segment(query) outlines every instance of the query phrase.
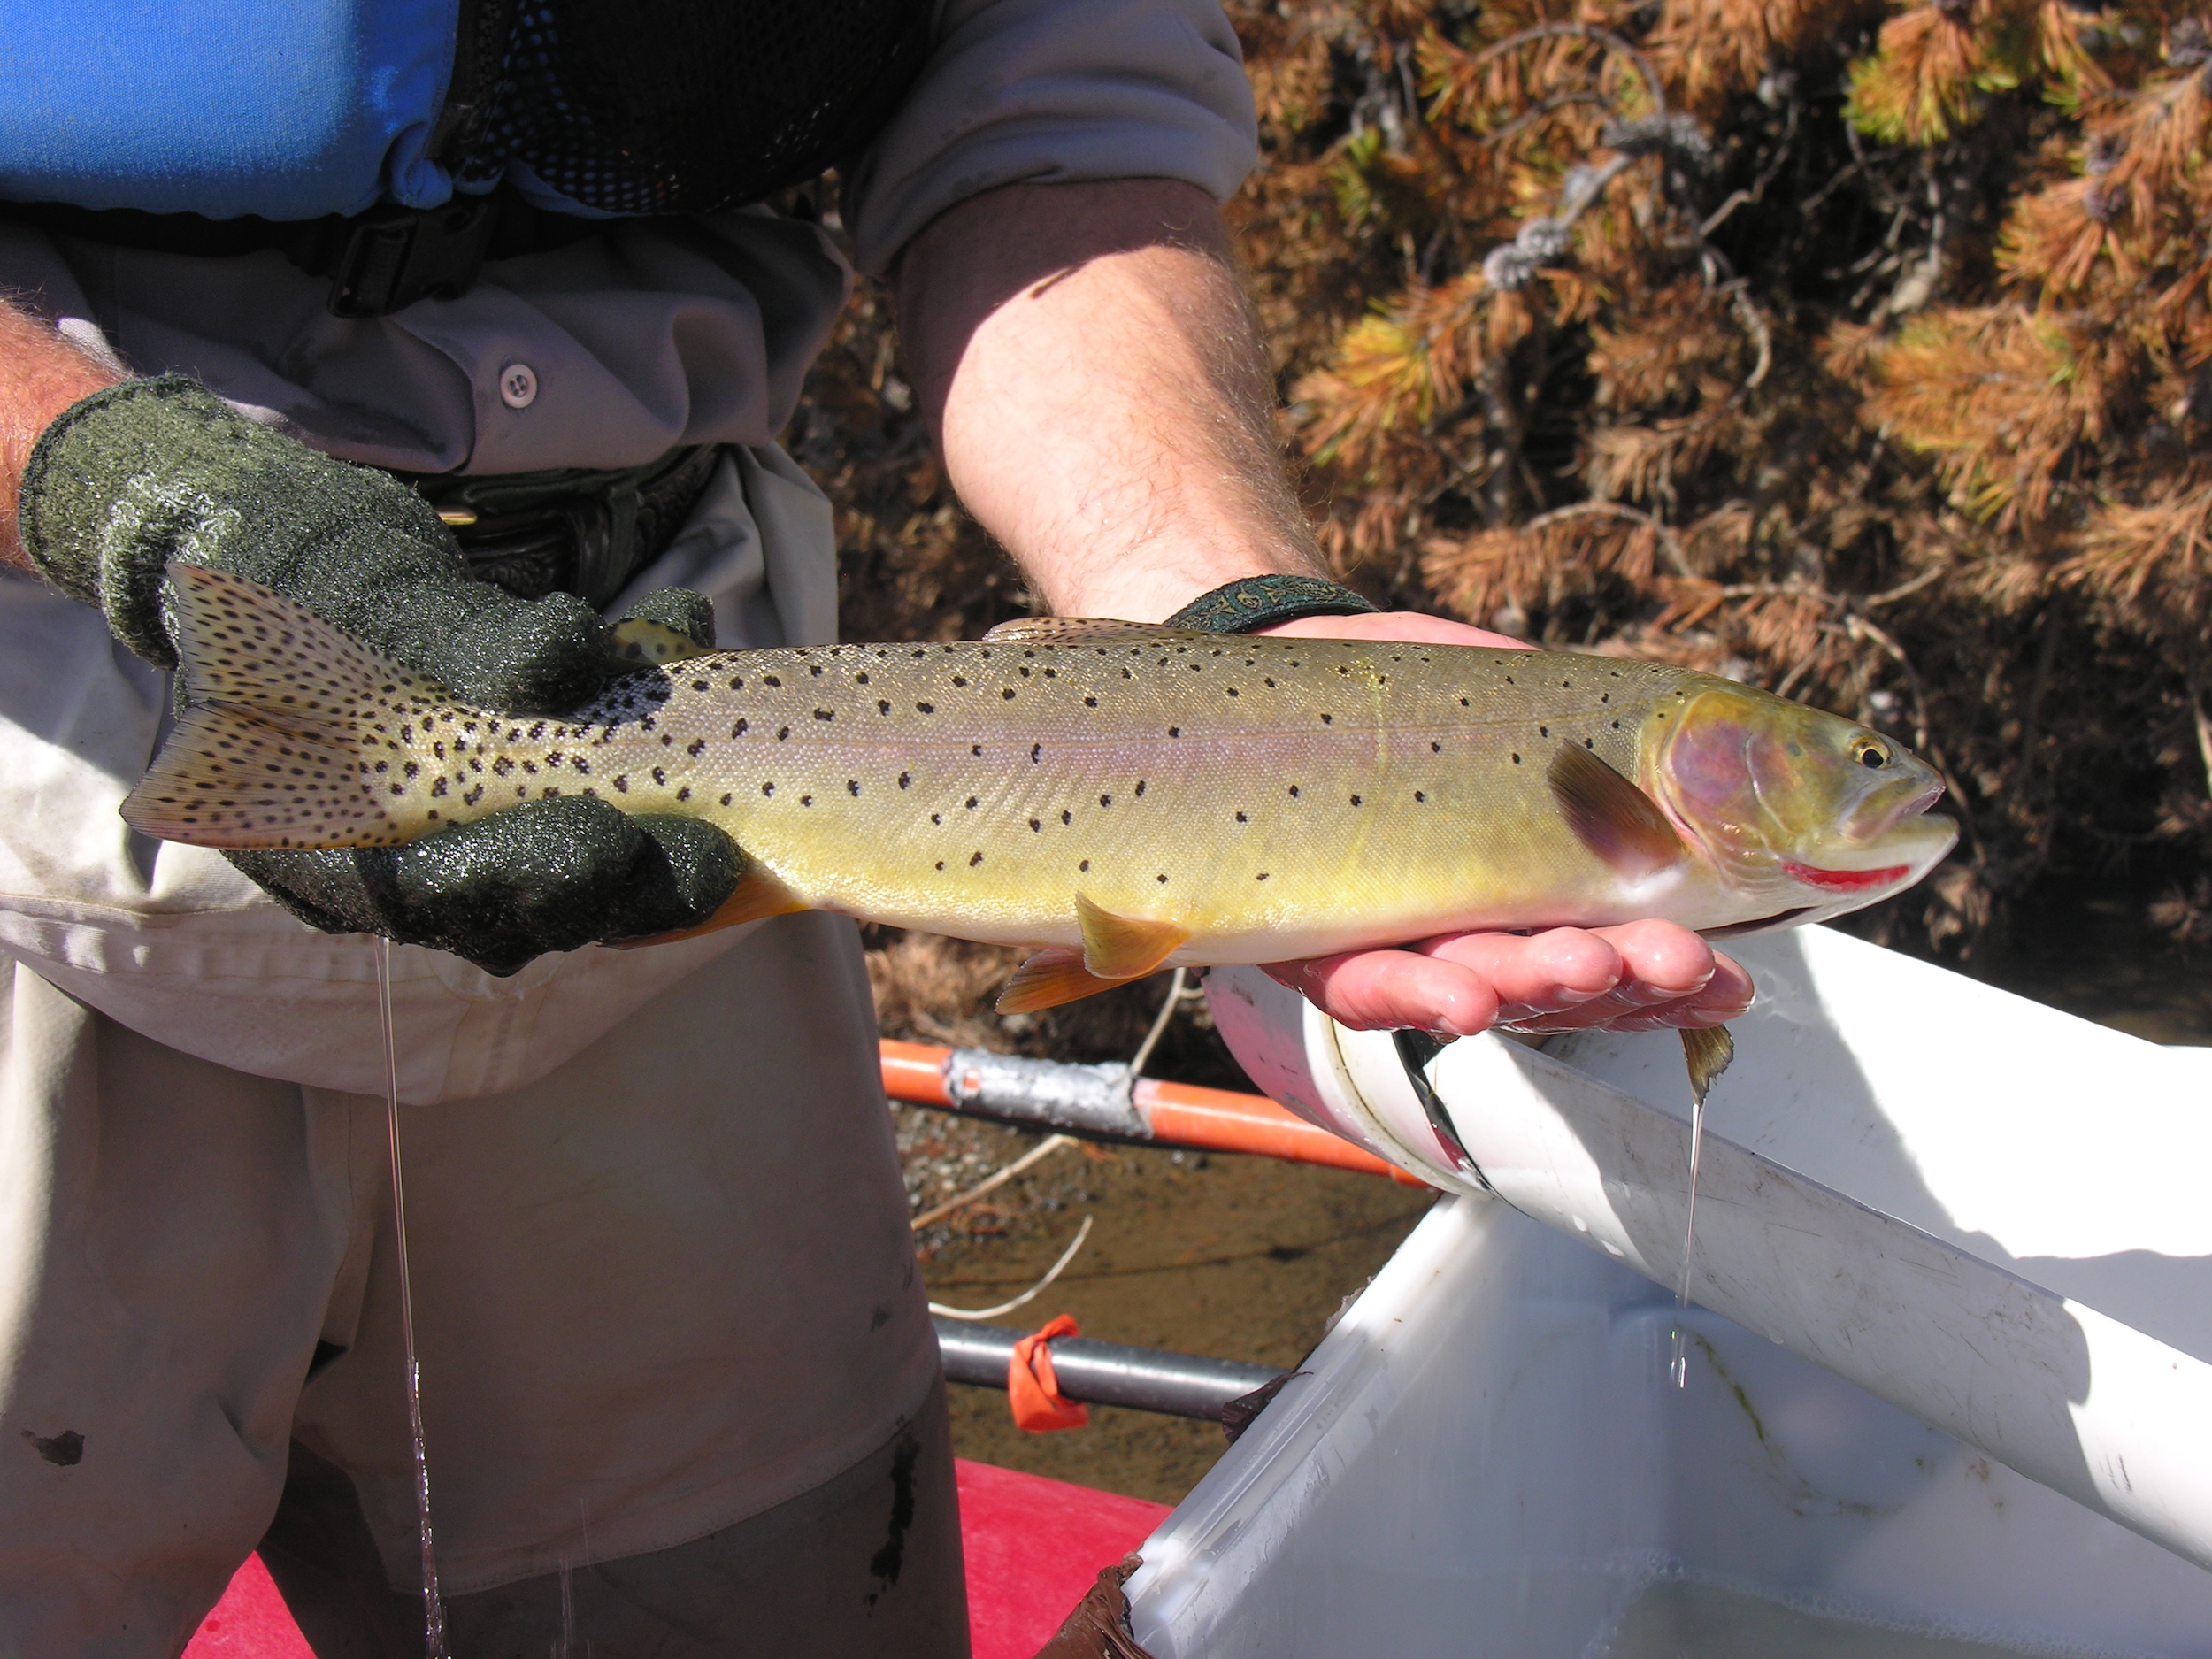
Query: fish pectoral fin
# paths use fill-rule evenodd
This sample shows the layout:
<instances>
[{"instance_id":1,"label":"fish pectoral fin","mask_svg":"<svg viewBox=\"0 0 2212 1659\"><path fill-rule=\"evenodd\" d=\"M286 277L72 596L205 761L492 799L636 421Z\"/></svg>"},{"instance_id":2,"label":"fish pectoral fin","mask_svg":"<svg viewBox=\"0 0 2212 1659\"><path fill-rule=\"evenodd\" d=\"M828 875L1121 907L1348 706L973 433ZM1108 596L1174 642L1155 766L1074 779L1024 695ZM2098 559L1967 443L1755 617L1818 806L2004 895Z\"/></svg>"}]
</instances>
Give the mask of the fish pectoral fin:
<instances>
[{"instance_id":1,"label":"fish pectoral fin","mask_svg":"<svg viewBox=\"0 0 2212 1659\"><path fill-rule=\"evenodd\" d=\"M641 667L649 667L710 653L715 648L702 645L678 629L641 618L630 618L613 624L610 631L615 659L620 664Z\"/></svg>"},{"instance_id":2,"label":"fish pectoral fin","mask_svg":"<svg viewBox=\"0 0 2212 1659\"><path fill-rule=\"evenodd\" d=\"M1546 773L1553 795L1572 830L1589 849L1622 874L1633 878L1650 876L1685 858L1688 849L1660 807L1642 790L1586 749L1570 743L1555 754Z\"/></svg>"},{"instance_id":3,"label":"fish pectoral fin","mask_svg":"<svg viewBox=\"0 0 2212 1659\"><path fill-rule=\"evenodd\" d=\"M1106 981L1118 981L1149 975L1193 935L1190 930L1173 923L1124 917L1107 910L1079 894L1075 902L1083 940L1082 957L1087 972Z\"/></svg>"},{"instance_id":4,"label":"fish pectoral fin","mask_svg":"<svg viewBox=\"0 0 2212 1659\"><path fill-rule=\"evenodd\" d=\"M1110 618L1049 617L1033 617L1010 620L994 626L982 636L986 642L1066 643L1139 636L1166 641L1217 641L1217 636L1194 630L1169 628L1161 626Z\"/></svg>"},{"instance_id":5,"label":"fish pectoral fin","mask_svg":"<svg viewBox=\"0 0 2212 1659\"><path fill-rule=\"evenodd\" d=\"M626 949L673 942L706 934L725 928L812 908L795 895L780 882L750 860L728 898L704 921L688 928L618 942L615 948Z\"/></svg>"},{"instance_id":6,"label":"fish pectoral fin","mask_svg":"<svg viewBox=\"0 0 2212 1659\"><path fill-rule=\"evenodd\" d=\"M1707 1028L1681 1028L1680 1033L1694 1101L1701 1108L1710 1086L1732 1064L1735 1050L1732 1034L1724 1025Z\"/></svg>"},{"instance_id":7,"label":"fish pectoral fin","mask_svg":"<svg viewBox=\"0 0 2212 1659\"><path fill-rule=\"evenodd\" d=\"M995 1011L1001 1015L1033 1012L1071 1002L1123 984L1126 980L1104 979L1089 972L1084 964L1084 952L1078 947L1054 947L1043 950L1027 959L1007 981L995 1002Z\"/></svg>"}]
</instances>

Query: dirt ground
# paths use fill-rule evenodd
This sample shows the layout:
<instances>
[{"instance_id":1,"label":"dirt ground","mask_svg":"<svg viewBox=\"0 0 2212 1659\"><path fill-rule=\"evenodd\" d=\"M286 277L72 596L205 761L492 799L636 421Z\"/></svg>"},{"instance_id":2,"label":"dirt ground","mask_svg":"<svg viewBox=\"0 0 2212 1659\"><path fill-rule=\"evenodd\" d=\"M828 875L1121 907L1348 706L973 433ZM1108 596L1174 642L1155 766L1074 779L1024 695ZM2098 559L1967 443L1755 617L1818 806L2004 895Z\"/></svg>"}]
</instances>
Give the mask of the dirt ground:
<instances>
[{"instance_id":1,"label":"dirt ground","mask_svg":"<svg viewBox=\"0 0 2212 1659\"><path fill-rule=\"evenodd\" d=\"M1096 1219L1081 1255L1035 1302L991 1324L1032 1331L1059 1312L1073 1314L1086 1337L1292 1367L1321 1339L1332 1317L1388 1257L1432 1201L1432 1194L1374 1177L1253 1157L1085 1145L1063 1149L957 1218L956 1227L928 1229L922 1239L925 1278L933 1301L963 1309L996 1305L1031 1286L1068 1244L1087 1214ZM1096 1406L1086 1428L1041 1434L1016 1430L1002 1391L957 1386L952 1390L956 1443L959 1455L1172 1504L1226 1448L1217 1425ZM1042 1137L921 1109L900 1108L900 1133L910 1164L979 1161L978 1177L1018 1156Z\"/></svg>"}]
</instances>

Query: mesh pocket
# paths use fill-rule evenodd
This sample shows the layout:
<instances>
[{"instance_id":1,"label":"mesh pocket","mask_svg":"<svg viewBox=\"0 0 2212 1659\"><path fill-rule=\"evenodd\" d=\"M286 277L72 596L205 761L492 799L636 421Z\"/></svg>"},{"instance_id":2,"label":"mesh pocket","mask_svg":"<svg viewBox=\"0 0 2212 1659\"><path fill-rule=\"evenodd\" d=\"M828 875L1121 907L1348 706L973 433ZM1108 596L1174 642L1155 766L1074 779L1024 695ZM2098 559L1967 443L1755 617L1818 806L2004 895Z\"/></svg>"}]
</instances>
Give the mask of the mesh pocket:
<instances>
[{"instance_id":1,"label":"mesh pocket","mask_svg":"<svg viewBox=\"0 0 2212 1659\"><path fill-rule=\"evenodd\" d=\"M853 157L876 135L918 72L929 45L932 0L838 0L818 4L675 0L519 0L482 129L460 172L465 180L485 180L512 161L525 162L549 187L590 208L626 216L703 212L749 204Z\"/></svg>"}]
</instances>

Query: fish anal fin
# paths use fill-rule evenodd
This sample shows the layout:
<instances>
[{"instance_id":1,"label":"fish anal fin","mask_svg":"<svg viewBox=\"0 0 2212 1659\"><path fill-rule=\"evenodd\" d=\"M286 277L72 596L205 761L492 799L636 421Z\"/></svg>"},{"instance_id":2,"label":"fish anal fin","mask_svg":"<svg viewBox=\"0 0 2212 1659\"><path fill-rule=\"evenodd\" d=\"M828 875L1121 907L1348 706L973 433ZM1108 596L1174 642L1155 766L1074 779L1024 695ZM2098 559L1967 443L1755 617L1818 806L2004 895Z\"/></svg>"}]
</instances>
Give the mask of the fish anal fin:
<instances>
[{"instance_id":1,"label":"fish anal fin","mask_svg":"<svg viewBox=\"0 0 2212 1659\"><path fill-rule=\"evenodd\" d=\"M1679 1034L1685 1055L1693 1096L1697 1105L1702 1107L1710 1087L1732 1062L1735 1051L1732 1034L1724 1025L1703 1028L1681 1028Z\"/></svg>"},{"instance_id":2,"label":"fish anal fin","mask_svg":"<svg viewBox=\"0 0 2212 1659\"><path fill-rule=\"evenodd\" d=\"M776 916L795 913L813 908L792 894L780 881L750 861L727 899L706 920L688 928L618 942L617 948L626 949L673 942Z\"/></svg>"},{"instance_id":3,"label":"fish anal fin","mask_svg":"<svg viewBox=\"0 0 2212 1659\"><path fill-rule=\"evenodd\" d=\"M1174 923L1125 917L1105 910L1079 893L1075 902L1083 940L1082 957L1086 971L1102 979L1117 982L1151 973L1191 937L1191 931Z\"/></svg>"},{"instance_id":4,"label":"fish anal fin","mask_svg":"<svg viewBox=\"0 0 2212 1659\"><path fill-rule=\"evenodd\" d=\"M1651 797L1588 749L1571 743L1556 752L1548 770L1548 781L1565 818L1579 840L1608 864L1632 879L1652 875L1685 858L1687 849L1671 823Z\"/></svg>"},{"instance_id":5,"label":"fish anal fin","mask_svg":"<svg viewBox=\"0 0 2212 1659\"><path fill-rule=\"evenodd\" d=\"M995 1002L995 1011L1002 1015L1033 1012L1065 1004L1114 987L1125 980L1103 979L1088 972L1084 964L1084 951L1072 946L1046 949L1027 959L1007 981Z\"/></svg>"},{"instance_id":6,"label":"fish anal fin","mask_svg":"<svg viewBox=\"0 0 2212 1659\"><path fill-rule=\"evenodd\" d=\"M1101 618L1034 617L1013 619L995 626L982 636L989 643L1065 643L1086 642L1126 637L1175 641L1217 640L1217 636L1193 630L1170 628L1156 625Z\"/></svg>"}]
</instances>

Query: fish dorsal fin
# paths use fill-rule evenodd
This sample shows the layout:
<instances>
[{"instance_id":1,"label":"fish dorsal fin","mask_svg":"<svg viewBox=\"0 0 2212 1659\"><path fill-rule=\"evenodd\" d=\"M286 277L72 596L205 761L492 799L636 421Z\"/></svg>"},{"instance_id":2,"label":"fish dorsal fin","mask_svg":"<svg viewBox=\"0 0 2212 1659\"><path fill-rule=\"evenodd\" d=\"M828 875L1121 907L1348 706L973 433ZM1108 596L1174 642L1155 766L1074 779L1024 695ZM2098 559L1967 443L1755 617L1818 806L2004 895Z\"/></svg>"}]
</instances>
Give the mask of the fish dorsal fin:
<instances>
[{"instance_id":1,"label":"fish dorsal fin","mask_svg":"<svg viewBox=\"0 0 2212 1659\"><path fill-rule=\"evenodd\" d=\"M1033 1012L1071 1002L1113 987L1126 981L1103 979L1089 972L1084 965L1084 952L1078 947L1055 947L1041 951L1025 961L1007 981L997 1000L995 1010L1001 1015Z\"/></svg>"},{"instance_id":2,"label":"fish dorsal fin","mask_svg":"<svg viewBox=\"0 0 2212 1659\"><path fill-rule=\"evenodd\" d=\"M611 633L614 657L621 664L642 667L653 666L711 653L716 648L702 645L680 630L642 618L630 618L611 625Z\"/></svg>"},{"instance_id":3,"label":"fish dorsal fin","mask_svg":"<svg viewBox=\"0 0 2212 1659\"><path fill-rule=\"evenodd\" d=\"M1109 618L1039 617L1014 619L994 626L982 636L986 643L1076 643L1109 641L1118 638L1139 638L1176 641L1217 640L1217 636L1196 631Z\"/></svg>"},{"instance_id":4,"label":"fish dorsal fin","mask_svg":"<svg viewBox=\"0 0 2212 1659\"><path fill-rule=\"evenodd\" d=\"M1702 1107L1711 1084L1730 1066L1735 1055L1732 1036L1724 1025L1707 1028L1682 1028L1679 1033L1686 1057L1692 1093L1696 1104Z\"/></svg>"},{"instance_id":5,"label":"fish dorsal fin","mask_svg":"<svg viewBox=\"0 0 2212 1659\"><path fill-rule=\"evenodd\" d=\"M1153 972L1191 937L1191 931L1173 923L1123 917L1105 910L1079 893L1075 901L1083 940L1083 964L1088 972L1104 980L1118 981L1141 977Z\"/></svg>"},{"instance_id":6,"label":"fish dorsal fin","mask_svg":"<svg viewBox=\"0 0 2212 1659\"><path fill-rule=\"evenodd\" d=\"M1660 808L1643 791L1586 749L1571 744L1558 750L1548 769L1548 782L1573 833L1596 855L1624 876L1638 878L1652 875L1682 859L1687 851L1680 837Z\"/></svg>"}]
</instances>

